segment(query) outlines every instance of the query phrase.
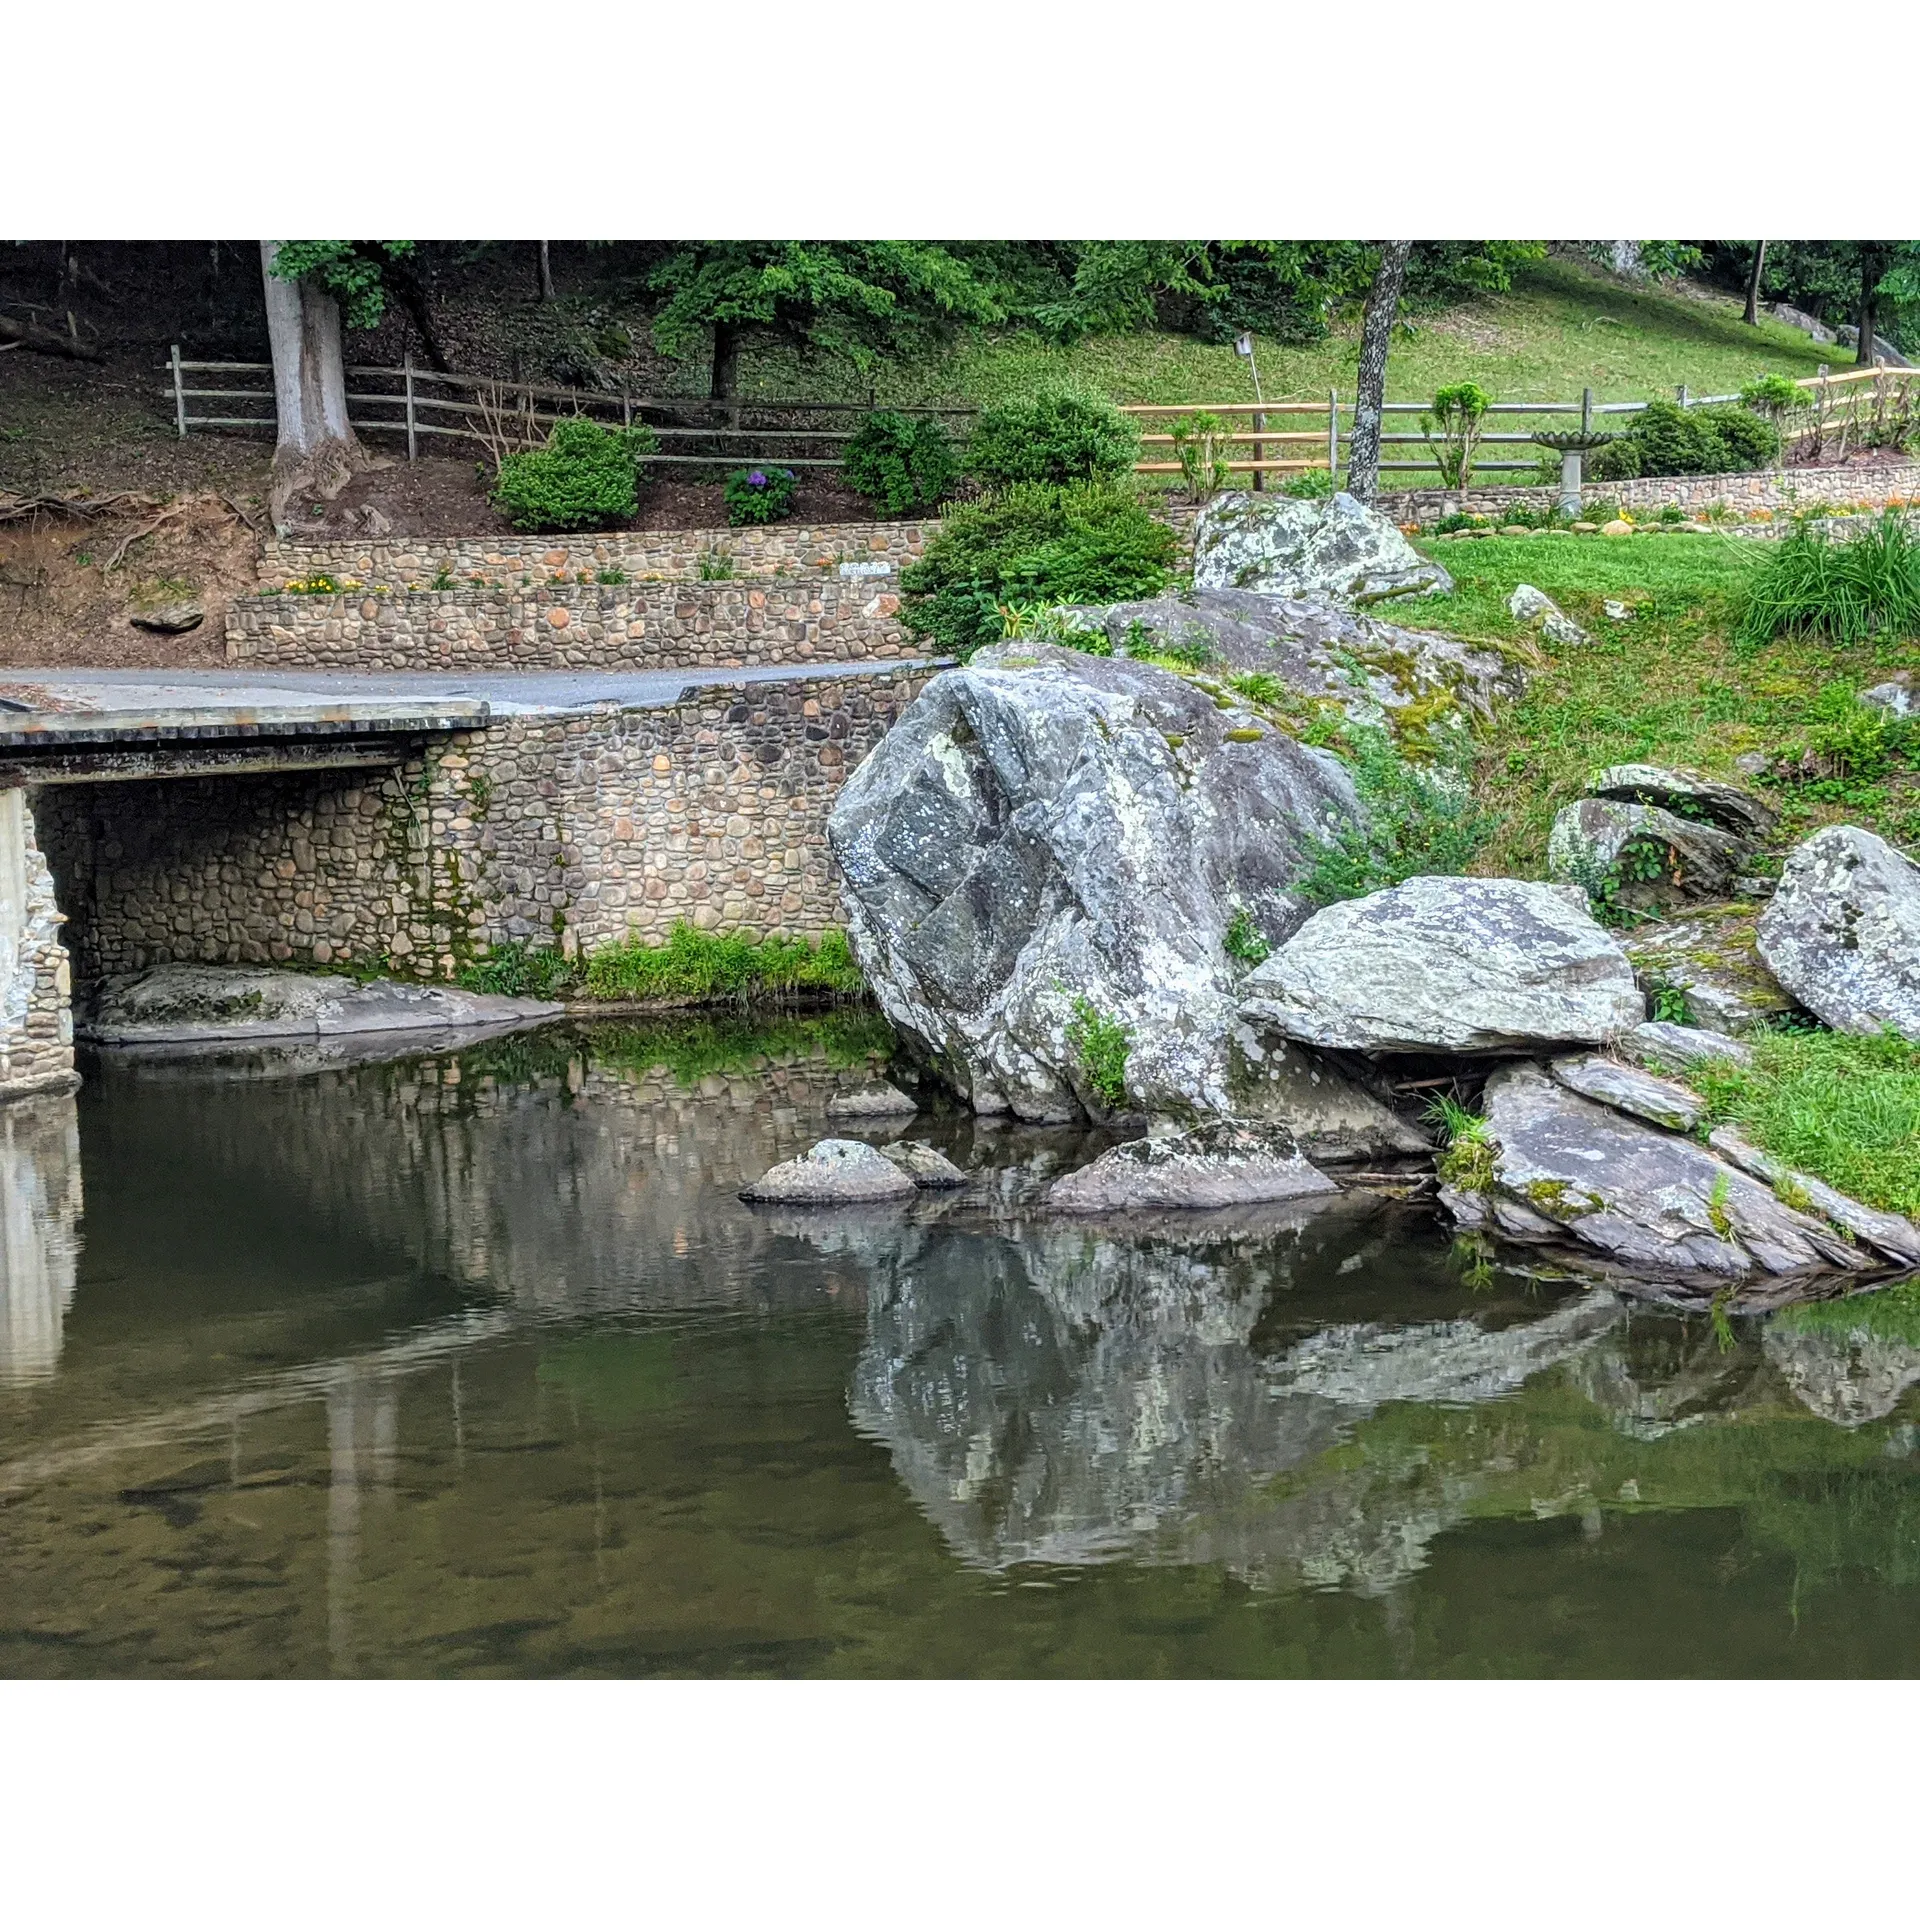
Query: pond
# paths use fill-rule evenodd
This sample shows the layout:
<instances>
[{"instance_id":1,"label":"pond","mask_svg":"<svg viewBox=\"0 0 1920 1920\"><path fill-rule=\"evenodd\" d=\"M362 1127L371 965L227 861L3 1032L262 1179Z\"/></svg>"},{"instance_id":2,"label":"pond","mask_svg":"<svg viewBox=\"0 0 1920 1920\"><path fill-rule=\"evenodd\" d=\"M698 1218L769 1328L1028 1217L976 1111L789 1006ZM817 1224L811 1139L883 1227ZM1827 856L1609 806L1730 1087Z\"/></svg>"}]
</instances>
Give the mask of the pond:
<instances>
[{"instance_id":1,"label":"pond","mask_svg":"<svg viewBox=\"0 0 1920 1920\"><path fill-rule=\"evenodd\" d=\"M827 1132L826 1099L871 1075L872 1022L842 1016L554 1028L457 1052L395 1059L91 1057L79 1096L0 1108L0 1671L12 1675L697 1675L888 1676L1905 1675L1920 1667L1920 1349L1893 1330L1809 1318L1715 1327L1598 1291L1460 1263L1429 1212L1368 1194L1246 1214L1102 1225L1049 1219L1034 1202L1046 1179L1099 1150L1095 1136L931 1116L910 1123L973 1173L967 1192L874 1211L766 1212L739 1202L740 1185Z\"/></svg>"}]
</instances>

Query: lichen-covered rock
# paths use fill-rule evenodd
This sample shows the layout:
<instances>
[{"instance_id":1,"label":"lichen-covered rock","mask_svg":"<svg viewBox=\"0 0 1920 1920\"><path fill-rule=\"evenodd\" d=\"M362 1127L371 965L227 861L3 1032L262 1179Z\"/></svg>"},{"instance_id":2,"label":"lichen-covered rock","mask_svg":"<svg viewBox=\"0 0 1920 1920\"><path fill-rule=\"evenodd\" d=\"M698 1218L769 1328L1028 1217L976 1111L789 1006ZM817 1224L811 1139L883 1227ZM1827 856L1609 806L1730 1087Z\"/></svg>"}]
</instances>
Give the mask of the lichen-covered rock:
<instances>
[{"instance_id":1,"label":"lichen-covered rock","mask_svg":"<svg viewBox=\"0 0 1920 1920\"><path fill-rule=\"evenodd\" d=\"M1240 964L1225 952L1225 934L1241 912L1269 943L1286 938L1308 911L1290 892L1317 834L1357 817L1358 804L1344 764L1270 727L1249 727L1184 678L1140 663L1012 644L983 650L969 666L938 677L849 778L828 825L854 949L883 1012L975 1110L1053 1122L1123 1106L1195 1116L1236 1110L1231 1032Z\"/></svg>"},{"instance_id":2,"label":"lichen-covered rock","mask_svg":"<svg viewBox=\"0 0 1920 1920\"><path fill-rule=\"evenodd\" d=\"M882 1156L908 1175L917 1188L942 1189L963 1187L968 1184L967 1175L940 1151L924 1141L909 1141L889 1144L878 1149Z\"/></svg>"},{"instance_id":3,"label":"lichen-covered rock","mask_svg":"<svg viewBox=\"0 0 1920 1920\"><path fill-rule=\"evenodd\" d=\"M1188 1130L1121 1143L1053 1184L1046 1200L1051 1209L1069 1212L1102 1212L1136 1208L1202 1209L1287 1200L1339 1191L1335 1183L1302 1156L1292 1134L1282 1126L1216 1120Z\"/></svg>"},{"instance_id":4,"label":"lichen-covered rock","mask_svg":"<svg viewBox=\"0 0 1920 1920\"><path fill-rule=\"evenodd\" d=\"M1803 1323L1797 1315L1771 1319L1761 1336L1765 1356L1786 1380L1794 1395L1818 1417L1844 1428L1858 1427L1887 1416L1920 1378L1920 1348L1865 1326L1841 1327Z\"/></svg>"},{"instance_id":5,"label":"lichen-covered rock","mask_svg":"<svg viewBox=\"0 0 1920 1920\"><path fill-rule=\"evenodd\" d=\"M1793 1010L1795 1004L1760 958L1757 948L1757 909L1752 903L1736 902L1679 910L1659 922L1641 922L1619 936L1643 990L1657 1003L1662 994L1677 994L1687 1015L1698 1027L1727 1035L1747 1032Z\"/></svg>"},{"instance_id":6,"label":"lichen-covered rock","mask_svg":"<svg viewBox=\"0 0 1920 1920\"><path fill-rule=\"evenodd\" d=\"M1585 645L1590 637L1580 626L1562 611L1552 599L1537 587L1523 583L1516 586L1507 603L1509 614L1519 624L1560 645Z\"/></svg>"},{"instance_id":7,"label":"lichen-covered rock","mask_svg":"<svg viewBox=\"0 0 1920 1920\"><path fill-rule=\"evenodd\" d=\"M1404 734L1491 717L1499 704L1525 693L1526 669L1516 651L1443 633L1399 627L1331 600L1292 599L1244 590L1219 588L1074 611L1105 633L1117 653L1177 650L1222 676L1256 672L1271 675L1284 689L1281 702L1303 721L1330 714Z\"/></svg>"},{"instance_id":8,"label":"lichen-covered rock","mask_svg":"<svg viewBox=\"0 0 1920 1920\"><path fill-rule=\"evenodd\" d=\"M1500 1053L1601 1045L1641 1023L1646 1009L1624 954L1593 920L1577 890L1517 880L1422 876L1375 895L1327 906L1245 980L1240 1007L1248 1023L1313 1046L1376 1053L1415 1052Z\"/></svg>"},{"instance_id":9,"label":"lichen-covered rock","mask_svg":"<svg viewBox=\"0 0 1920 1920\"><path fill-rule=\"evenodd\" d=\"M1842 1032L1870 1035L1889 1025L1910 1040L1920 1041L1920 868L1880 837L1852 825L1835 825L1820 830L1795 849L1786 862L1777 890L1759 919L1757 944L1761 958L1790 994L1830 1026Z\"/></svg>"},{"instance_id":10,"label":"lichen-covered rock","mask_svg":"<svg viewBox=\"0 0 1920 1920\"><path fill-rule=\"evenodd\" d=\"M1798 1297L1799 1284L1823 1273L1866 1271L1874 1261L1818 1218L1792 1209L1762 1183L1690 1139L1642 1123L1570 1090L1533 1062L1501 1067L1488 1082L1482 1106L1495 1157L1489 1190L1479 1198L1500 1229L1522 1239L1558 1238L1611 1268L1657 1275L1685 1295L1704 1298L1733 1285L1740 1307L1765 1307Z\"/></svg>"},{"instance_id":11,"label":"lichen-covered rock","mask_svg":"<svg viewBox=\"0 0 1920 1920\"><path fill-rule=\"evenodd\" d=\"M1194 585L1199 589L1234 588L1288 597L1360 602L1450 591L1453 583L1446 571L1420 554L1392 521L1341 491L1324 502L1296 500L1283 495L1232 492L1218 495L1199 516L1194 529Z\"/></svg>"},{"instance_id":12,"label":"lichen-covered rock","mask_svg":"<svg viewBox=\"0 0 1920 1920\"><path fill-rule=\"evenodd\" d=\"M1658 899L1725 897L1752 851L1747 841L1715 826L1668 812L1663 808L1589 797L1563 808L1556 814L1548 844L1548 868L1553 879L1593 891L1610 884L1620 902L1642 906ZM1644 862L1621 860L1631 843L1649 850Z\"/></svg>"},{"instance_id":13,"label":"lichen-covered rock","mask_svg":"<svg viewBox=\"0 0 1920 1920\"><path fill-rule=\"evenodd\" d=\"M1751 1048L1736 1039L1702 1027L1691 1027L1664 1021L1648 1021L1636 1027L1619 1042L1621 1051L1631 1058L1645 1061L1657 1068L1679 1073L1706 1060L1739 1066L1748 1065L1752 1058Z\"/></svg>"},{"instance_id":14,"label":"lichen-covered rock","mask_svg":"<svg viewBox=\"0 0 1920 1920\"><path fill-rule=\"evenodd\" d=\"M565 1010L558 1003L468 992L449 987L391 981L358 982L345 976L306 974L282 970L180 963L107 978L87 995L75 1030L98 1045L122 1045L239 1042L499 1026L553 1018Z\"/></svg>"},{"instance_id":15,"label":"lichen-covered rock","mask_svg":"<svg viewBox=\"0 0 1920 1920\"><path fill-rule=\"evenodd\" d=\"M1913 677L1910 673L1901 673L1887 681L1863 690L1858 697L1865 704L1882 709L1891 719L1906 719L1920 712L1920 697L1916 696Z\"/></svg>"},{"instance_id":16,"label":"lichen-covered rock","mask_svg":"<svg viewBox=\"0 0 1920 1920\"><path fill-rule=\"evenodd\" d=\"M1571 1090L1651 1124L1684 1134L1693 1131L1707 1112L1707 1103L1699 1094L1643 1070L1597 1054L1559 1056L1549 1063L1554 1078Z\"/></svg>"},{"instance_id":17,"label":"lichen-covered rock","mask_svg":"<svg viewBox=\"0 0 1920 1920\"><path fill-rule=\"evenodd\" d=\"M1694 771L1645 763L1628 763L1606 767L1590 777L1586 790L1596 798L1663 808L1669 812L1705 821L1735 835L1761 840L1772 832L1778 820L1777 811L1761 798L1741 788Z\"/></svg>"},{"instance_id":18,"label":"lichen-covered rock","mask_svg":"<svg viewBox=\"0 0 1920 1920\"><path fill-rule=\"evenodd\" d=\"M805 1154L776 1165L740 1192L744 1200L795 1205L829 1205L892 1200L910 1196L918 1190L915 1179L868 1143L832 1138L820 1141Z\"/></svg>"}]
</instances>

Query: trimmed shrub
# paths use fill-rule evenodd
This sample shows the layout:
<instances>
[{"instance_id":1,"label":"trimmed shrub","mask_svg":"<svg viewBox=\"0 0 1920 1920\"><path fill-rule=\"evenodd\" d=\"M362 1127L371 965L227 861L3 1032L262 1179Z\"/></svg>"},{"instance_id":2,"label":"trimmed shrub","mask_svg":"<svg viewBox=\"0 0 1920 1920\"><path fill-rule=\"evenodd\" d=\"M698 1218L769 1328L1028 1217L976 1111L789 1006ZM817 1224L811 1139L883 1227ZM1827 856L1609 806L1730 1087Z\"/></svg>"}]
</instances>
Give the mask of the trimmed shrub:
<instances>
[{"instance_id":1,"label":"trimmed shrub","mask_svg":"<svg viewBox=\"0 0 1920 1920\"><path fill-rule=\"evenodd\" d=\"M799 480L793 470L768 466L737 470L727 475L724 485L724 497L730 526L762 525L784 520L792 516Z\"/></svg>"},{"instance_id":2,"label":"trimmed shrub","mask_svg":"<svg viewBox=\"0 0 1920 1920\"><path fill-rule=\"evenodd\" d=\"M1176 535L1146 512L1130 484L1097 481L1068 486L1025 484L950 509L922 560L903 570L904 623L960 658L1004 636L1003 608L1109 603L1152 596L1165 588L1176 551Z\"/></svg>"},{"instance_id":3,"label":"trimmed shrub","mask_svg":"<svg viewBox=\"0 0 1920 1920\"><path fill-rule=\"evenodd\" d=\"M935 506L953 487L959 468L948 434L937 417L909 416L890 409L868 413L850 441L843 464L847 483L884 517L894 517Z\"/></svg>"},{"instance_id":4,"label":"trimmed shrub","mask_svg":"<svg viewBox=\"0 0 1920 1920\"><path fill-rule=\"evenodd\" d=\"M1139 428L1107 400L1062 389L1047 391L981 410L966 450L968 471L989 487L1030 481L1057 485L1128 474L1140 456Z\"/></svg>"},{"instance_id":5,"label":"trimmed shrub","mask_svg":"<svg viewBox=\"0 0 1920 1920\"><path fill-rule=\"evenodd\" d=\"M617 431L583 417L556 422L544 447L506 455L502 461L491 498L519 531L558 532L616 525L633 517L637 503L637 460L657 448L657 437L644 424Z\"/></svg>"},{"instance_id":6,"label":"trimmed shrub","mask_svg":"<svg viewBox=\"0 0 1920 1920\"><path fill-rule=\"evenodd\" d=\"M1741 405L1683 409L1671 401L1654 401L1638 414L1622 438L1588 455L1588 476L1596 480L1613 481L1642 477L1692 475L1751 470L1776 463L1782 442L1777 426Z\"/></svg>"}]
</instances>

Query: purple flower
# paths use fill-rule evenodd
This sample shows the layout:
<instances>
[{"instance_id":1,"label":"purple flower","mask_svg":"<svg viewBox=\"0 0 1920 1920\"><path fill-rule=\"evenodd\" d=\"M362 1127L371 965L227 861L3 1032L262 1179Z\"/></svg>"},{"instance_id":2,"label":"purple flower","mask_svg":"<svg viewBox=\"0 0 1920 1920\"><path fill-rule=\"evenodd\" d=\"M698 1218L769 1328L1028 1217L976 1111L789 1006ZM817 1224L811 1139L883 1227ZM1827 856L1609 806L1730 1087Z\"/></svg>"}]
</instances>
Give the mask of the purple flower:
<instances>
[{"instance_id":1,"label":"purple flower","mask_svg":"<svg viewBox=\"0 0 1920 1920\"><path fill-rule=\"evenodd\" d=\"M749 472L747 479L749 485L756 487L764 487L767 483L767 476L760 470L756 469Z\"/></svg>"}]
</instances>

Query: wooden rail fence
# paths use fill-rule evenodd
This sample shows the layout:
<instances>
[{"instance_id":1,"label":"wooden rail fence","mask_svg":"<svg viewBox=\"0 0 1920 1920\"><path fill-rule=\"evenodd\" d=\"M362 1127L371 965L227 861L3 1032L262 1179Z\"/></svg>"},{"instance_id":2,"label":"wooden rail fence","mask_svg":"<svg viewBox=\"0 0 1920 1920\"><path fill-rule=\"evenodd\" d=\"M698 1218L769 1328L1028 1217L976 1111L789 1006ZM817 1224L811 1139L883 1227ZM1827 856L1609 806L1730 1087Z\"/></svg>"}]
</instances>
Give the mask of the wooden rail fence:
<instances>
[{"instance_id":1,"label":"wooden rail fence","mask_svg":"<svg viewBox=\"0 0 1920 1920\"><path fill-rule=\"evenodd\" d=\"M649 425L662 445L643 464L714 468L753 462L815 468L837 468L855 425L877 403L648 395L502 380L414 367L350 366L347 403L355 430L403 436L410 461L426 439L488 441L476 423L505 413L522 423L545 427L575 416ZM1227 471L1254 477L1318 470L1337 474L1351 437L1354 403L1331 390L1326 398L1127 405L1119 410L1141 422L1143 457L1135 470L1149 477L1180 474L1175 424L1211 413L1230 428L1215 441L1228 449ZM1920 369L1880 366L1796 381L1804 400L1783 410L1779 422L1789 445L1812 441L1816 452L1920 431ZM273 430L275 422L270 363L187 361L175 345L167 369L177 433L210 427ZM1600 418L1644 411L1647 401L1597 402L1590 389L1578 401L1494 402L1487 412L1517 425L1521 418L1577 420L1584 433ZM1499 449L1538 444L1534 430L1485 431L1478 445ZM1548 449L1527 460L1474 460L1474 473L1534 472ZM1438 473L1439 461L1430 457L1382 459L1382 471ZM968 422L973 408L902 406L894 411ZM1383 448L1431 447L1424 431L1382 432ZM1682 407L1732 403L1738 395L1694 395L1682 385L1675 396ZM189 376L265 376L262 385L189 384ZM1430 412L1425 402L1388 402L1382 413L1403 420ZM260 412L196 411L205 402L243 402Z\"/></svg>"}]
</instances>

